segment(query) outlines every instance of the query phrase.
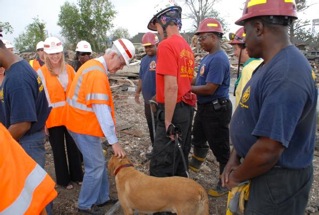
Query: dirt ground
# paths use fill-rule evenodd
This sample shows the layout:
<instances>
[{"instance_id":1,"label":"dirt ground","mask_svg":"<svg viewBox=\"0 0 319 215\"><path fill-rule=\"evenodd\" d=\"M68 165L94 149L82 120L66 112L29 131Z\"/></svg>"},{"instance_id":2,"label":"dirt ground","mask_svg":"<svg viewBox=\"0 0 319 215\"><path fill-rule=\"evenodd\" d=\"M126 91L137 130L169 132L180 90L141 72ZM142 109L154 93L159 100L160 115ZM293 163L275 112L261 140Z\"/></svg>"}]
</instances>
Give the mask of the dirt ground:
<instances>
[{"instance_id":1,"label":"dirt ground","mask_svg":"<svg viewBox=\"0 0 319 215\"><path fill-rule=\"evenodd\" d=\"M117 131L120 142L137 169L147 174L148 172L148 163L141 165L141 162L145 160L145 155L150 145L150 141L145 118L144 117L144 106L136 104L134 100L134 91L129 87L118 87L113 90L113 94L115 106L117 123ZM59 187L57 188L58 196L54 201L53 212L56 215L62 215L77 214L77 202L80 186L74 183L74 189L69 190ZM199 173L190 172L190 177L202 185L207 190L215 185L218 180L218 165L214 157L210 151L208 156ZM316 151L313 162L314 166L314 180L307 209L306 208L305 214L319 214L319 153ZM225 214L226 208L226 196L218 198L209 197L210 215L221 215ZM47 152L47 156L46 169L51 176L55 179L54 166L51 148L49 143L46 144ZM110 189L111 197L117 198L117 194L113 177L109 175L110 181ZM117 211L110 214L119 215L123 214L120 208ZM110 210L111 206L106 206L102 209L106 212ZM110 152L111 148L109 148L108 153ZM107 159L111 156L107 155Z\"/></svg>"}]
</instances>

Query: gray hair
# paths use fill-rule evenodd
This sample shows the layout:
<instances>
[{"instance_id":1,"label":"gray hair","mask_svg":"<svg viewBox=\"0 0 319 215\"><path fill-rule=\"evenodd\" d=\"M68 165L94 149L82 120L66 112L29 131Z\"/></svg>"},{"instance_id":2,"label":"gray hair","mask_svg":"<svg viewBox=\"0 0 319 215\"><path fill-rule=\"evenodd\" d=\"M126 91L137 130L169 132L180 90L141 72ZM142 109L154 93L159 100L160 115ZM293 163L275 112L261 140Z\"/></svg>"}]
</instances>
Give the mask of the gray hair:
<instances>
[{"instance_id":1,"label":"gray hair","mask_svg":"<svg viewBox=\"0 0 319 215\"><path fill-rule=\"evenodd\" d=\"M122 56L122 55L116 46L113 44L112 47L105 50L105 54L107 54L116 53L119 57Z\"/></svg>"}]
</instances>

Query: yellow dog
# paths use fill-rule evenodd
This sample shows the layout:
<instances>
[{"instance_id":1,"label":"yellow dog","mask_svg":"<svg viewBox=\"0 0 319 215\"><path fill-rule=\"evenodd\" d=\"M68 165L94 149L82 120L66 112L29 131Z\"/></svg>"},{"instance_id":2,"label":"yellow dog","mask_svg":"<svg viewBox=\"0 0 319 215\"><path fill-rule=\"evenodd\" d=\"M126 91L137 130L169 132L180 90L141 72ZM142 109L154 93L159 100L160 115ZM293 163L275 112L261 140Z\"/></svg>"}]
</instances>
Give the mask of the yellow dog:
<instances>
[{"instance_id":1,"label":"yellow dog","mask_svg":"<svg viewBox=\"0 0 319 215\"><path fill-rule=\"evenodd\" d=\"M134 210L138 210L139 213L170 212L177 213L177 215L209 215L208 198L206 191L203 187L192 179L181 177L155 177L147 175L135 169L128 158L120 158L112 156L108 163L108 168L110 173L115 176L116 186L119 200L125 215L133 215Z\"/></svg>"}]
</instances>

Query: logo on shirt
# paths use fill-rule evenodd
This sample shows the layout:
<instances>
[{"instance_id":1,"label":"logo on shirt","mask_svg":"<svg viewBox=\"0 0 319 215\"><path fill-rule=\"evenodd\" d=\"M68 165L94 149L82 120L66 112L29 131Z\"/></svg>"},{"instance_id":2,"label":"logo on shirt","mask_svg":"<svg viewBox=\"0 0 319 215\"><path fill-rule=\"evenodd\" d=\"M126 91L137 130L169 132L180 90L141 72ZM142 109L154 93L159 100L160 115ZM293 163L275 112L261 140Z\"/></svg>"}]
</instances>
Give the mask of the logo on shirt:
<instances>
[{"instance_id":1,"label":"logo on shirt","mask_svg":"<svg viewBox=\"0 0 319 215\"><path fill-rule=\"evenodd\" d=\"M251 88L249 85L244 92L241 98L240 102L240 106L243 108L249 108L247 104L246 104L250 97Z\"/></svg>"},{"instance_id":2,"label":"logo on shirt","mask_svg":"<svg viewBox=\"0 0 319 215\"><path fill-rule=\"evenodd\" d=\"M43 85L40 77L38 75L37 79L39 90L39 92L42 92L44 90L44 86Z\"/></svg>"},{"instance_id":3,"label":"logo on shirt","mask_svg":"<svg viewBox=\"0 0 319 215\"><path fill-rule=\"evenodd\" d=\"M205 71L205 64L203 64L203 65L200 69L200 76L203 76Z\"/></svg>"},{"instance_id":4,"label":"logo on shirt","mask_svg":"<svg viewBox=\"0 0 319 215\"><path fill-rule=\"evenodd\" d=\"M0 87L0 102L3 102L4 95L3 94L3 89L4 88Z\"/></svg>"},{"instance_id":5,"label":"logo on shirt","mask_svg":"<svg viewBox=\"0 0 319 215\"><path fill-rule=\"evenodd\" d=\"M156 69L156 62L154 60L150 63L149 67L149 71L155 71Z\"/></svg>"}]
</instances>

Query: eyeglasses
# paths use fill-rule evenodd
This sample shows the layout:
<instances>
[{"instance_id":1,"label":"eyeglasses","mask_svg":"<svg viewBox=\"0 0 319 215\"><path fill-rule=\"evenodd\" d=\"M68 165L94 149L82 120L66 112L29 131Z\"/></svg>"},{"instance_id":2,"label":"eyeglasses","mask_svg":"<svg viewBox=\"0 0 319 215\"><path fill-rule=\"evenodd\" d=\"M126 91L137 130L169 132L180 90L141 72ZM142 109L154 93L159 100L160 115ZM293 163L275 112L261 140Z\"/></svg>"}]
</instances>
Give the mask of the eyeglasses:
<instances>
[{"instance_id":1,"label":"eyeglasses","mask_svg":"<svg viewBox=\"0 0 319 215\"><path fill-rule=\"evenodd\" d=\"M199 42L203 41L208 37L213 35L211 34L204 34L206 35L202 35L198 36L198 40Z\"/></svg>"},{"instance_id":2,"label":"eyeglasses","mask_svg":"<svg viewBox=\"0 0 319 215\"><path fill-rule=\"evenodd\" d=\"M37 49L37 51L44 51L44 49Z\"/></svg>"},{"instance_id":3,"label":"eyeglasses","mask_svg":"<svg viewBox=\"0 0 319 215\"><path fill-rule=\"evenodd\" d=\"M91 55L91 53L87 52L82 52L84 53L79 53L80 56Z\"/></svg>"}]
</instances>

